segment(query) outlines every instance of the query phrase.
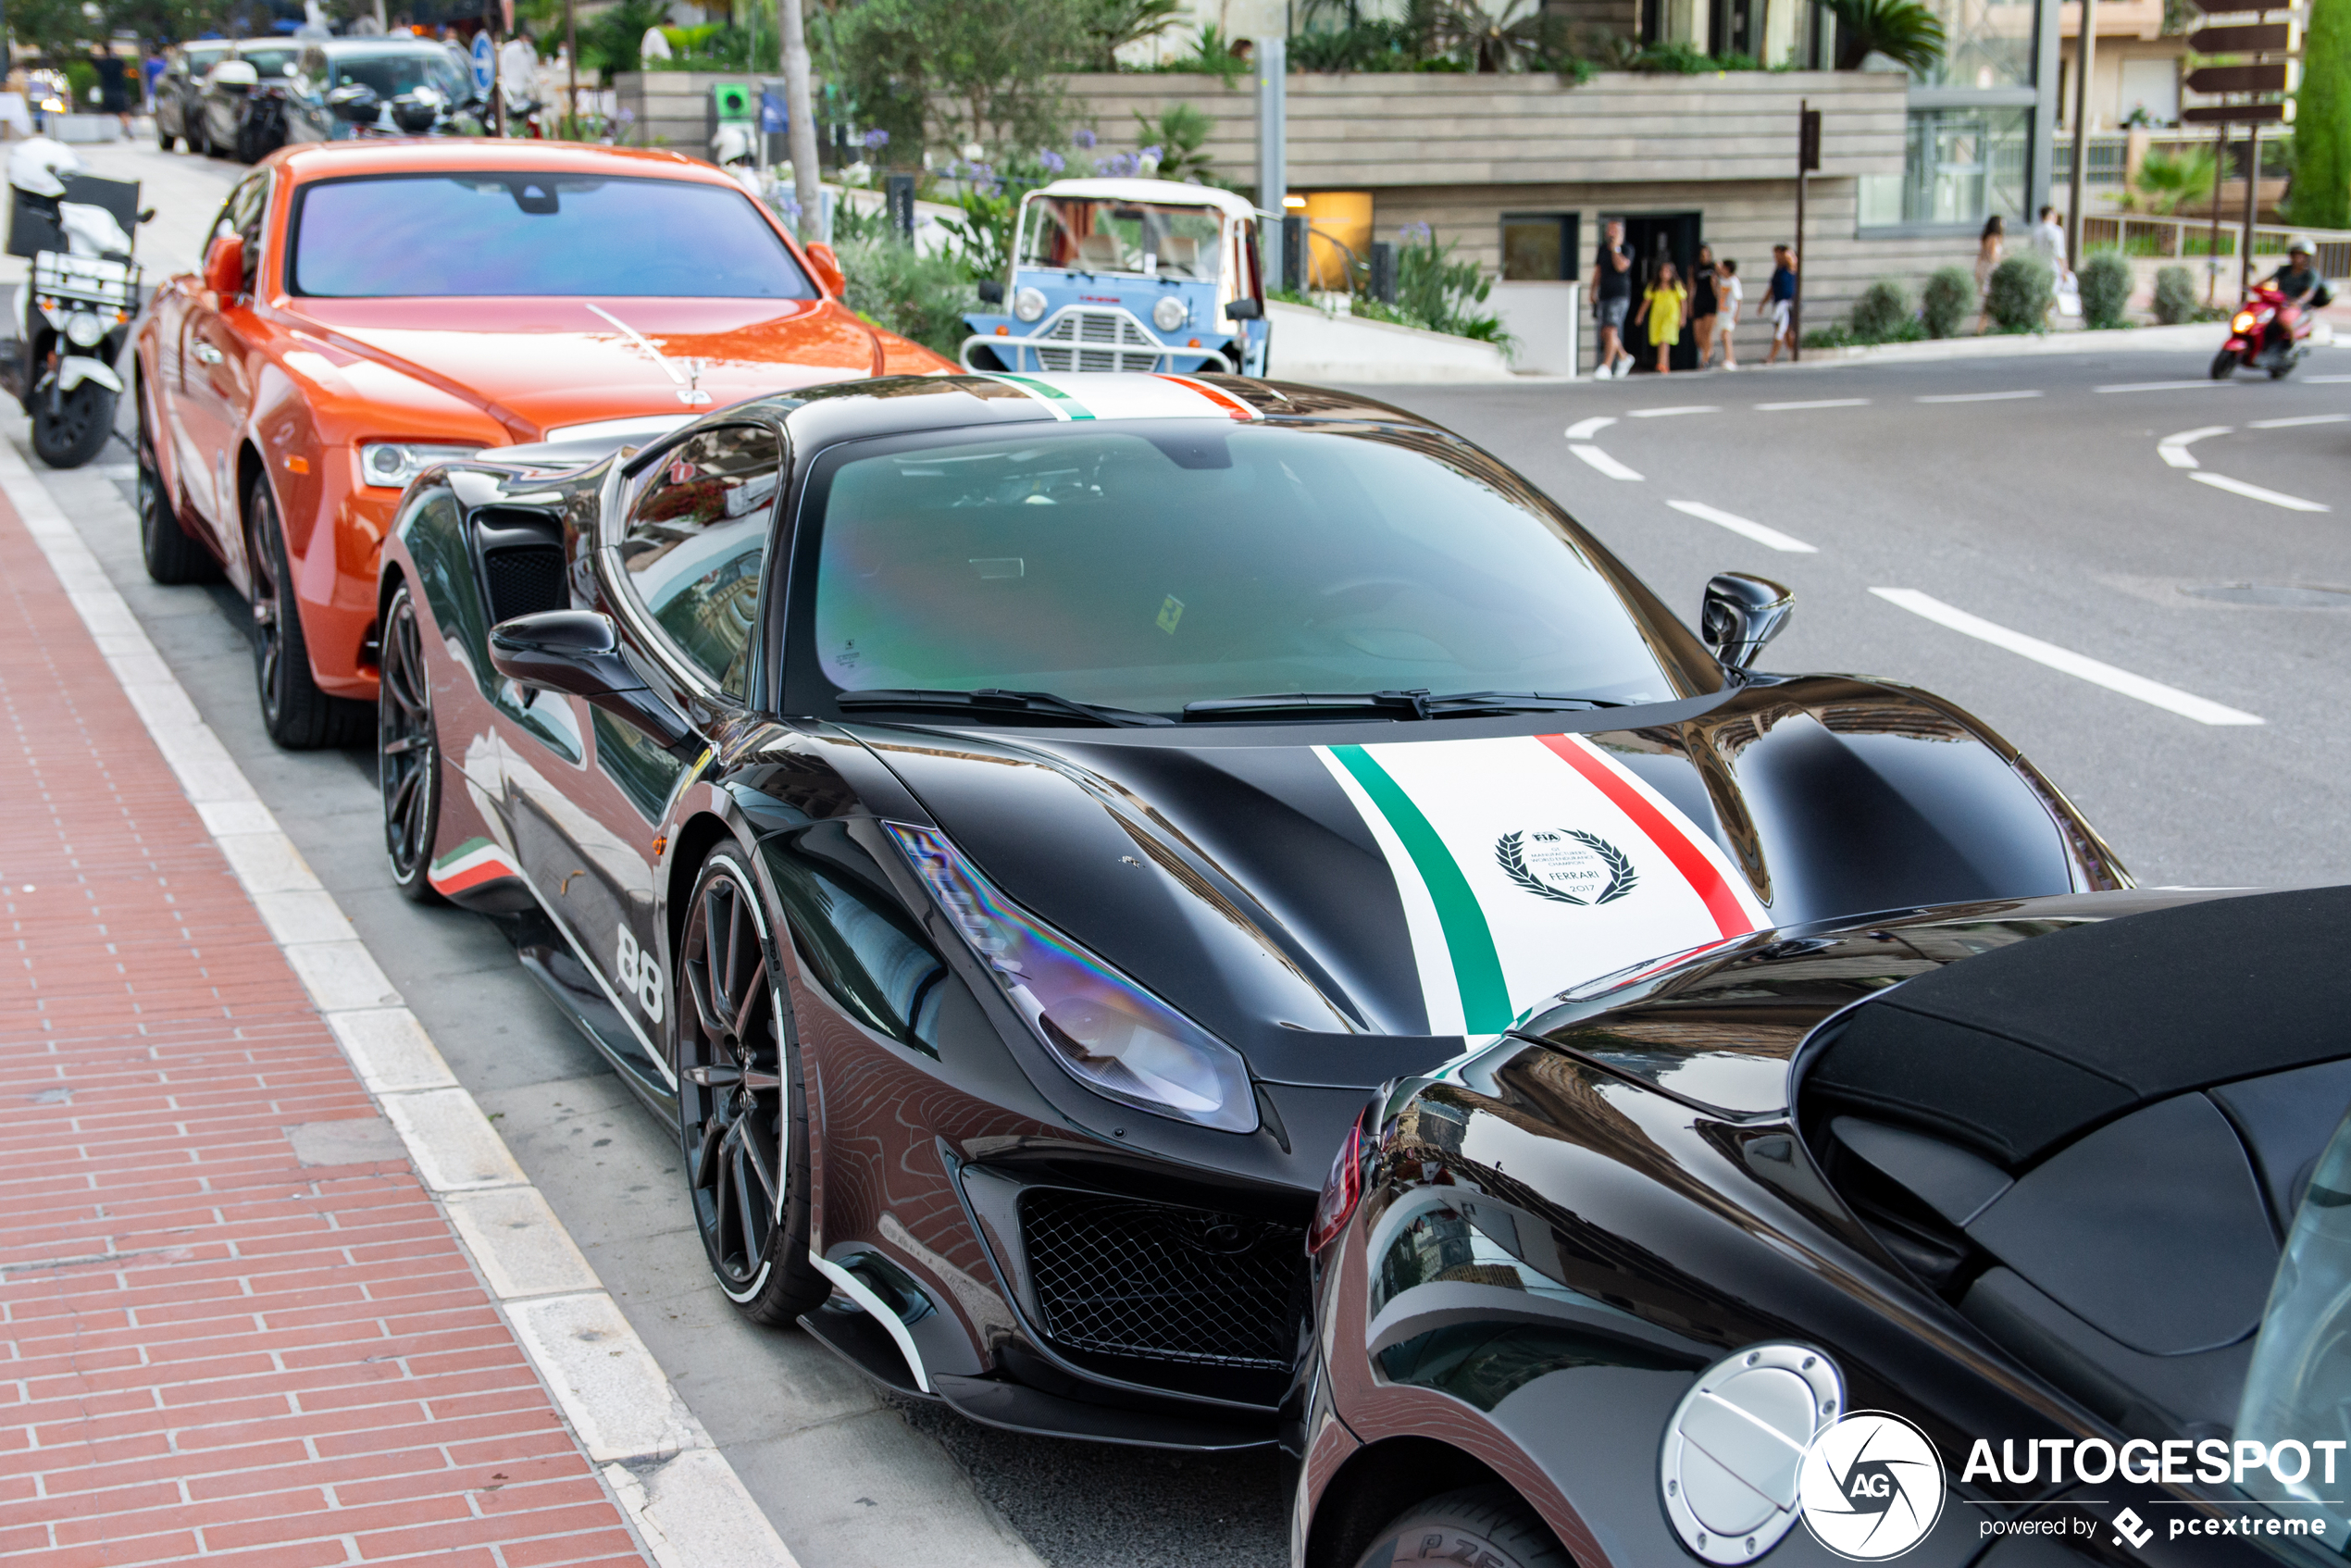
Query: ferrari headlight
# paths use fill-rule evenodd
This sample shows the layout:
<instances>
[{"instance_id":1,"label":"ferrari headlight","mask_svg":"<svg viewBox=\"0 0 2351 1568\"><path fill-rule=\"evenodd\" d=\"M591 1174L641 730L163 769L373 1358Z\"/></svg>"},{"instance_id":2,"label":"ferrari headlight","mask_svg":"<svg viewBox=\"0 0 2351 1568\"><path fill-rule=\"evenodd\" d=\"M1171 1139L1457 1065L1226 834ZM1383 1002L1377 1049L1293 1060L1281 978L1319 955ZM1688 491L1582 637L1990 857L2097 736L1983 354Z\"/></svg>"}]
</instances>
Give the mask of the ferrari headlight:
<instances>
[{"instance_id":1,"label":"ferrari headlight","mask_svg":"<svg viewBox=\"0 0 2351 1568\"><path fill-rule=\"evenodd\" d=\"M1152 322L1162 332L1174 332L1187 323L1189 317L1189 311L1184 300L1176 294L1168 294L1162 297L1154 305L1151 314Z\"/></svg>"},{"instance_id":2,"label":"ferrari headlight","mask_svg":"<svg viewBox=\"0 0 2351 1568\"><path fill-rule=\"evenodd\" d=\"M1247 1067L1237 1052L1104 963L1018 909L987 881L937 829L886 824L927 890L1054 1059L1087 1089L1152 1114L1225 1131L1247 1134L1260 1124Z\"/></svg>"},{"instance_id":3,"label":"ferrari headlight","mask_svg":"<svg viewBox=\"0 0 2351 1568\"><path fill-rule=\"evenodd\" d=\"M67 337L77 346L87 348L97 344L106 337L106 327L95 314L88 311L76 311L67 317L64 330Z\"/></svg>"},{"instance_id":4,"label":"ferrari headlight","mask_svg":"<svg viewBox=\"0 0 2351 1568\"><path fill-rule=\"evenodd\" d=\"M473 457L479 449L471 446L414 444L389 442L368 442L359 446L359 463L364 482L370 487L402 489L418 474L436 464Z\"/></svg>"},{"instance_id":5,"label":"ferrari headlight","mask_svg":"<svg viewBox=\"0 0 2351 1568\"><path fill-rule=\"evenodd\" d=\"M1048 303L1042 292L1035 288L1026 286L1016 291L1013 303L1013 313L1018 320L1033 323L1043 317Z\"/></svg>"}]
</instances>

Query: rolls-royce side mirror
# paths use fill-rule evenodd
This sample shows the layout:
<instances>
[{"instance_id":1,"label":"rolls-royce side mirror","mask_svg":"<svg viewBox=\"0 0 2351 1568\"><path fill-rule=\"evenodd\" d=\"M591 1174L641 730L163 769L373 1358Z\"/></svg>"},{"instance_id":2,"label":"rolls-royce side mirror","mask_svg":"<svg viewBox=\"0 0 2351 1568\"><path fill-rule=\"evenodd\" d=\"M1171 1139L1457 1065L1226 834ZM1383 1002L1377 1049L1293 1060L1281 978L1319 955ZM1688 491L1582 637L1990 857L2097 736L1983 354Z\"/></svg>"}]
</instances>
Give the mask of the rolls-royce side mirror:
<instances>
[{"instance_id":1,"label":"rolls-royce side mirror","mask_svg":"<svg viewBox=\"0 0 2351 1568\"><path fill-rule=\"evenodd\" d=\"M1264 314L1262 302L1252 297L1240 297L1229 302L1225 308L1225 314L1229 319L1244 321L1261 319Z\"/></svg>"},{"instance_id":2,"label":"rolls-royce side mirror","mask_svg":"<svg viewBox=\"0 0 2351 1568\"><path fill-rule=\"evenodd\" d=\"M1005 301L1005 286L1001 280L988 280L976 283L977 299L986 304L1000 305Z\"/></svg>"},{"instance_id":3,"label":"rolls-royce side mirror","mask_svg":"<svg viewBox=\"0 0 2351 1568\"><path fill-rule=\"evenodd\" d=\"M1765 646L1785 628L1793 611L1793 591L1777 582L1743 573L1723 573L1711 578L1704 592L1700 628L1703 640L1723 664L1737 669L1748 669Z\"/></svg>"},{"instance_id":4,"label":"rolls-royce side mirror","mask_svg":"<svg viewBox=\"0 0 2351 1568\"><path fill-rule=\"evenodd\" d=\"M501 674L528 689L551 691L577 697L615 715L672 751L692 740L685 722L651 689L624 656L611 618L588 611L555 610L513 617L493 627L488 639L491 663Z\"/></svg>"}]
</instances>

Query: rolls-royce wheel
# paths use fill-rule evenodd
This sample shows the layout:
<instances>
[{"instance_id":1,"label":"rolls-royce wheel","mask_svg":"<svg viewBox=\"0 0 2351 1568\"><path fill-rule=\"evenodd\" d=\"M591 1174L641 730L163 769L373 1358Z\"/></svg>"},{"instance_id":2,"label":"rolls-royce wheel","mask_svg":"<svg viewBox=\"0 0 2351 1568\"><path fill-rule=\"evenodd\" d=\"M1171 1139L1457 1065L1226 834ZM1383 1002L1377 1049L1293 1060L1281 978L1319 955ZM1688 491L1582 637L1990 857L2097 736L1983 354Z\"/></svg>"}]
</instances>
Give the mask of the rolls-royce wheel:
<instances>
[{"instance_id":1,"label":"rolls-royce wheel","mask_svg":"<svg viewBox=\"0 0 2351 1568\"><path fill-rule=\"evenodd\" d=\"M1507 1487L1497 1485L1453 1491L1413 1506L1380 1532L1375 1542L1356 1561L1356 1568L1396 1568L1417 1563L1474 1563L1480 1568L1573 1568L1573 1562L1539 1517Z\"/></svg>"},{"instance_id":2,"label":"rolls-royce wheel","mask_svg":"<svg viewBox=\"0 0 2351 1568\"><path fill-rule=\"evenodd\" d=\"M252 641L257 689L265 727L272 740L289 751L350 745L366 736L372 716L365 703L335 698L320 690L314 679L292 582L282 529L268 486L256 475L248 497L249 557L252 583Z\"/></svg>"},{"instance_id":3,"label":"rolls-royce wheel","mask_svg":"<svg viewBox=\"0 0 2351 1568\"><path fill-rule=\"evenodd\" d=\"M151 439L142 417L137 450L137 504L143 565L151 579L158 584L178 585L213 581L220 576L218 563L203 544L187 533L177 517L160 475Z\"/></svg>"},{"instance_id":4,"label":"rolls-royce wheel","mask_svg":"<svg viewBox=\"0 0 2351 1568\"><path fill-rule=\"evenodd\" d=\"M427 904L442 902L428 875L435 844L442 783L429 673L411 586L404 581L395 591L382 620L378 722L378 766L387 851L395 885L410 900Z\"/></svg>"},{"instance_id":5,"label":"rolls-royce wheel","mask_svg":"<svg viewBox=\"0 0 2351 1568\"><path fill-rule=\"evenodd\" d=\"M807 1117L796 1045L777 999L782 981L773 936L753 875L735 851L724 848L712 854L697 877L677 956L671 1010L685 1176L695 1218L716 1282L743 1316L762 1325L786 1325L827 1299L831 1286L809 1261Z\"/></svg>"}]
</instances>

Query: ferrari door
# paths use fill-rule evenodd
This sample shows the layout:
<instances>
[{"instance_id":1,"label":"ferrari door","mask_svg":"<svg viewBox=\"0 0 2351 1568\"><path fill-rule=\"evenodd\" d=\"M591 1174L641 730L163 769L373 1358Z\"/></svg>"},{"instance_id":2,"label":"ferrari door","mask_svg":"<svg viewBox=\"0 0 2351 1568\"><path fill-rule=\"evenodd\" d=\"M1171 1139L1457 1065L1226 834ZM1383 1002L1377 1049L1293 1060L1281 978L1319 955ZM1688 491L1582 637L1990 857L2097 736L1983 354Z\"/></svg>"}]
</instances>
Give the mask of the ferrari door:
<instances>
[{"instance_id":1,"label":"ferrari door","mask_svg":"<svg viewBox=\"0 0 2351 1568\"><path fill-rule=\"evenodd\" d=\"M585 766L551 790L554 775L519 765L509 771L510 810L526 871L616 999L646 1054L646 1067L667 1082L663 1027L672 1004L656 897L657 840L681 790L698 776L707 757L704 745L740 713L783 455L779 436L770 426L743 424L703 430L674 449L632 500L616 547L602 557L608 604L634 666L687 723L695 739L682 743L652 734L604 710L591 710Z\"/></svg>"},{"instance_id":2,"label":"ferrari door","mask_svg":"<svg viewBox=\"0 0 2351 1568\"><path fill-rule=\"evenodd\" d=\"M205 238L205 254L208 255L215 239L233 234L243 238L247 289L235 296L217 296L197 279L185 293L177 336L177 374L166 377L167 413L179 477L190 502L218 540L233 579L243 587L249 582L236 484L238 436L252 398L247 346L239 324L250 320L254 276L258 267L271 178L267 170L255 170L235 187Z\"/></svg>"}]
</instances>

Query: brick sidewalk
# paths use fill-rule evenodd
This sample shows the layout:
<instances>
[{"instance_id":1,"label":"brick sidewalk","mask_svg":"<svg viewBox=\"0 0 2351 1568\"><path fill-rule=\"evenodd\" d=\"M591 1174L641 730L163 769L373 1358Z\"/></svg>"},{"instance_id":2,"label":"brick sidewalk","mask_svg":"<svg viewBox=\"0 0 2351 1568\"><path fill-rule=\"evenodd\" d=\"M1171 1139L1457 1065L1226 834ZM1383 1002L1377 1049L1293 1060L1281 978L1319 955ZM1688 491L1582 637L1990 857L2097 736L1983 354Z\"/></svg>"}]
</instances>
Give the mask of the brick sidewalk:
<instances>
[{"instance_id":1,"label":"brick sidewalk","mask_svg":"<svg viewBox=\"0 0 2351 1568\"><path fill-rule=\"evenodd\" d=\"M428 1558L456 1567L644 1562L593 1469L162 757L35 543L0 499L0 1558L61 1565L202 1560L271 1567Z\"/></svg>"}]
</instances>

